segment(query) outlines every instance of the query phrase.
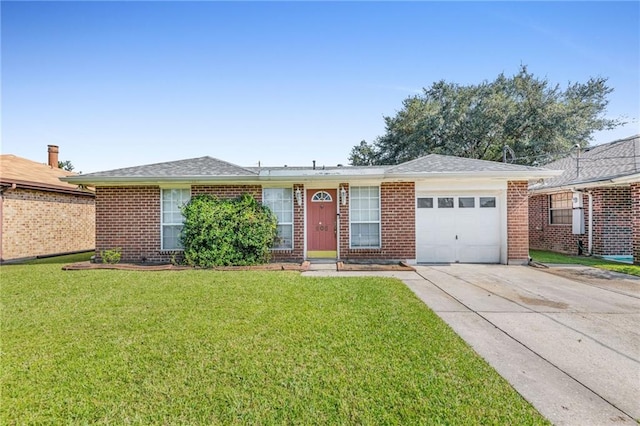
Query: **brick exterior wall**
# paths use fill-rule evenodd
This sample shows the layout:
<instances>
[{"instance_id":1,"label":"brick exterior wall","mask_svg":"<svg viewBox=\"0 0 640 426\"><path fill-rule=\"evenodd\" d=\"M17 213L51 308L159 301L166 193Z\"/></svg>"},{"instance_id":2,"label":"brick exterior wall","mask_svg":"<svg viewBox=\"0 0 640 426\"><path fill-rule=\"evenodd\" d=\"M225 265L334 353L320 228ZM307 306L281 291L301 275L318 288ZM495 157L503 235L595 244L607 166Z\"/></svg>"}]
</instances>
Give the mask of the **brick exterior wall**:
<instances>
[{"instance_id":1,"label":"brick exterior wall","mask_svg":"<svg viewBox=\"0 0 640 426\"><path fill-rule=\"evenodd\" d=\"M138 186L134 187L96 187L96 256L100 261L100 251L118 248L122 249L122 262L164 262L170 259L170 254L161 254L160 229L160 188L156 186Z\"/></svg>"},{"instance_id":2,"label":"brick exterior wall","mask_svg":"<svg viewBox=\"0 0 640 426\"><path fill-rule=\"evenodd\" d=\"M156 186L134 186L130 187L98 187L96 191L96 256L100 261L100 251L118 248L122 250L122 262L138 263L139 262L166 263L171 261L172 257L181 258L182 251L161 250L161 224L160 219L161 209L160 205L161 189ZM210 194L222 198L234 198L246 193L250 194L261 203L262 197L262 190L260 185L192 185L191 191L192 196L203 194Z\"/></svg>"},{"instance_id":3,"label":"brick exterior wall","mask_svg":"<svg viewBox=\"0 0 640 426\"><path fill-rule=\"evenodd\" d=\"M595 255L632 255L633 246L632 235L631 198L631 194L630 187L613 187L609 188L597 188L592 190L593 196L594 224L593 238L594 252Z\"/></svg>"},{"instance_id":4,"label":"brick exterior wall","mask_svg":"<svg viewBox=\"0 0 640 426\"><path fill-rule=\"evenodd\" d=\"M633 255L634 263L640 266L640 182L631 184L630 188L631 206L631 216L633 239L632 237Z\"/></svg>"},{"instance_id":5,"label":"brick exterior wall","mask_svg":"<svg viewBox=\"0 0 640 426\"><path fill-rule=\"evenodd\" d=\"M122 262L168 262L176 252L160 251L160 188L156 186L135 187L97 187L96 216L96 249L98 256L101 250L122 248ZM415 184L411 182L382 183L380 187L381 207L382 245L380 249L349 249L349 199L346 205L338 204L340 213L339 228L340 237L339 246L341 260L401 260L416 259L415 237ZM527 181L508 182L507 200L508 261L524 261L528 258L529 240ZM273 261L301 261L304 255L304 206L298 206L294 199L294 250L274 251ZM223 198L235 197L245 193L253 195L258 201L262 200L262 185L194 185L191 189L192 195L208 193ZM303 184L294 184L293 190L299 189L304 192ZM342 183L338 186L349 190L349 183Z\"/></svg>"},{"instance_id":6,"label":"brick exterior wall","mask_svg":"<svg viewBox=\"0 0 640 426\"><path fill-rule=\"evenodd\" d=\"M2 261L7 260L95 249L95 209L93 196L78 195L17 188L7 190L2 196Z\"/></svg>"},{"instance_id":7,"label":"brick exterior wall","mask_svg":"<svg viewBox=\"0 0 640 426\"><path fill-rule=\"evenodd\" d=\"M380 249L349 249L349 202L345 205L339 203L340 221L340 259L345 260L367 259L400 260L415 259L416 255L415 242L415 184L411 182L400 182L396 183L382 183L380 187L381 207L381 224L382 232L381 239L382 244ZM339 185L347 190L349 186L346 182Z\"/></svg>"},{"instance_id":8,"label":"brick exterior wall","mask_svg":"<svg viewBox=\"0 0 640 426\"><path fill-rule=\"evenodd\" d=\"M507 185L507 258L509 263L519 263L528 261L529 251L529 227L528 204L528 181L509 181Z\"/></svg>"},{"instance_id":9,"label":"brick exterior wall","mask_svg":"<svg viewBox=\"0 0 640 426\"><path fill-rule=\"evenodd\" d=\"M194 196L204 194L209 194L221 199L229 199L236 198L246 193L253 196L258 202L262 202L262 185L193 185L191 188L191 195Z\"/></svg>"},{"instance_id":10,"label":"brick exterior wall","mask_svg":"<svg viewBox=\"0 0 640 426\"><path fill-rule=\"evenodd\" d=\"M631 187L610 187L594 188L590 190L593 197L593 233L592 250L594 255L632 255L634 232ZM589 221L588 196L583 194L585 233L580 235L572 234L572 225L549 225L549 194L531 196L529 204L530 225L530 245L532 249L548 250L571 254L578 254L578 245L581 241L586 255L588 251L588 233Z\"/></svg>"},{"instance_id":11,"label":"brick exterior wall","mask_svg":"<svg viewBox=\"0 0 640 426\"><path fill-rule=\"evenodd\" d=\"M588 250L588 199L587 195L583 195L583 200L585 224L585 234L579 235L572 234L572 225L553 225L549 224L549 194L532 196L529 200L529 241L531 249L546 250L570 254L578 254L578 245L580 241L584 248L585 254Z\"/></svg>"}]
</instances>

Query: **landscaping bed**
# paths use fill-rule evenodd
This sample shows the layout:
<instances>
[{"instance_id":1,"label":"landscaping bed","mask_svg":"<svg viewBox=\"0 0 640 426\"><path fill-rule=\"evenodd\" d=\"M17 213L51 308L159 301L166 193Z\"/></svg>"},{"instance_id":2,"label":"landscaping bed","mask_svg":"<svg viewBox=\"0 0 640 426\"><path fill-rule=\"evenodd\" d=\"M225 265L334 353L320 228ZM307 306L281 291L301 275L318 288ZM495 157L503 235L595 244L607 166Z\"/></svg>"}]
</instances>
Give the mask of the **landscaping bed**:
<instances>
[{"instance_id":1,"label":"landscaping bed","mask_svg":"<svg viewBox=\"0 0 640 426\"><path fill-rule=\"evenodd\" d=\"M190 266L167 264L141 264L119 263L115 264L101 263L94 263L86 261L69 264L62 267L63 270L88 270L105 269L118 270L141 271L189 270L202 269ZM224 271L248 271L252 270L259 271L306 271L309 266L309 262L301 263L271 263L258 265L244 266L222 266L209 268L209 270Z\"/></svg>"}]
</instances>

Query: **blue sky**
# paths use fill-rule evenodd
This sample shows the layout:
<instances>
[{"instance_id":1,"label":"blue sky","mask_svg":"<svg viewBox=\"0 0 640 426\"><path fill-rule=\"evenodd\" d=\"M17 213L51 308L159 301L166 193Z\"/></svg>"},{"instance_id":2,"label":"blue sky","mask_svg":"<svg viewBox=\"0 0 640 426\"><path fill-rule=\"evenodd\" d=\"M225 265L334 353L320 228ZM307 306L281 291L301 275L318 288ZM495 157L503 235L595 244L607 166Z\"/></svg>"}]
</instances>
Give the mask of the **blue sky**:
<instances>
[{"instance_id":1,"label":"blue sky","mask_svg":"<svg viewBox=\"0 0 640 426\"><path fill-rule=\"evenodd\" d=\"M364 139L370 142L384 131L383 115L393 115L401 106L402 100L441 79L466 85L494 79L501 72L512 76L525 63L534 74L566 87L568 82L586 82L590 76L605 76L615 90L610 96L608 116L626 116L634 122L623 128L596 134L596 144L640 133L640 2L239 2L1 2L2 91L2 151L46 163L46 144L60 145L60 159L72 161L78 171L89 172L208 155L242 165L310 165L313 159L320 165L347 164L350 149Z\"/></svg>"}]
</instances>

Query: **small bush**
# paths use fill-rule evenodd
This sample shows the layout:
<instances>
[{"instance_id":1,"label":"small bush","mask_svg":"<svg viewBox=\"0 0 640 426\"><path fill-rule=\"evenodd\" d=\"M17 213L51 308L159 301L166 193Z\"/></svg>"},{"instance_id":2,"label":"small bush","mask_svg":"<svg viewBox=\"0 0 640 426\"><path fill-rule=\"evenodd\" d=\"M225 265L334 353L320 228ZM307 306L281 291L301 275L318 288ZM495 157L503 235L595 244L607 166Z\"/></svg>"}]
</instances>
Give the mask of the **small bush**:
<instances>
[{"instance_id":1,"label":"small bush","mask_svg":"<svg viewBox=\"0 0 640 426\"><path fill-rule=\"evenodd\" d=\"M277 219L268 207L262 205L247 193L234 200L221 200L211 195L206 194L193 197L182 209L185 219L181 237L181 241L184 248L184 262L193 266L205 267L239 265L251 265L269 262L271 254L270 250L276 237Z\"/></svg>"},{"instance_id":2,"label":"small bush","mask_svg":"<svg viewBox=\"0 0 640 426\"><path fill-rule=\"evenodd\" d=\"M100 255L102 259L102 263L115 264L119 263L121 259L121 250L120 248L117 248L113 249L100 251Z\"/></svg>"}]
</instances>

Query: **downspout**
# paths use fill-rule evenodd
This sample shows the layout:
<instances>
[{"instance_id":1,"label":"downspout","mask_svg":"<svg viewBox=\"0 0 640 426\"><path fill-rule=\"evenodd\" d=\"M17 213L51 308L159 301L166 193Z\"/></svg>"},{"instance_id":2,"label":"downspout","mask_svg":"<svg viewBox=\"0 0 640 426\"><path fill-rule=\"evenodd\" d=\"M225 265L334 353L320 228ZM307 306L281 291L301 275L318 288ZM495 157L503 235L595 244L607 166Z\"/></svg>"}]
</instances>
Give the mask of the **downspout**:
<instances>
[{"instance_id":1,"label":"downspout","mask_svg":"<svg viewBox=\"0 0 640 426\"><path fill-rule=\"evenodd\" d=\"M588 199L588 213L589 217L588 226L588 253L590 256L593 255L593 196L591 191L587 191Z\"/></svg>"}]
</instances>

